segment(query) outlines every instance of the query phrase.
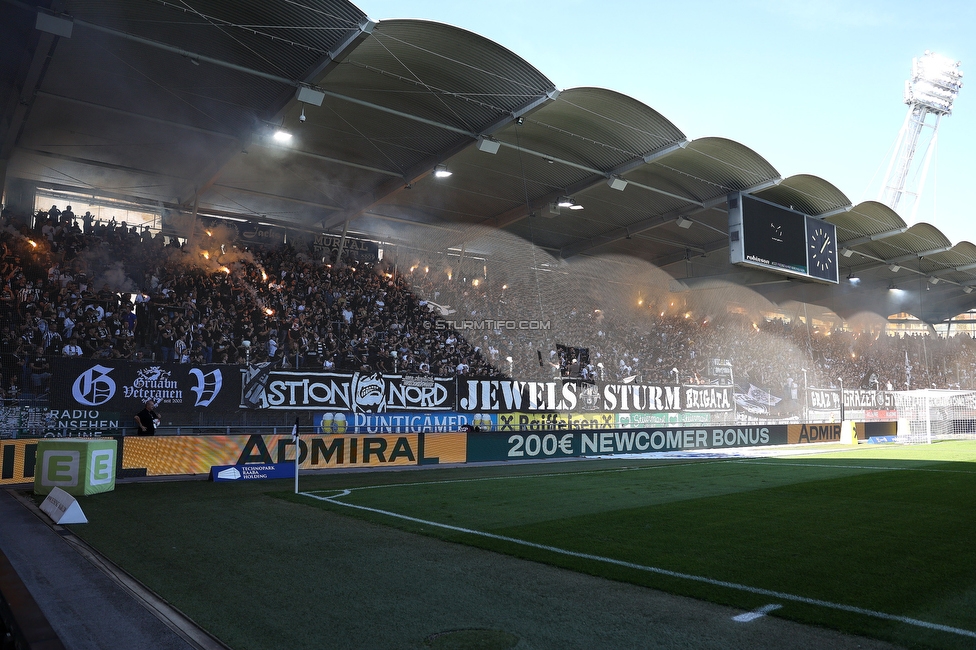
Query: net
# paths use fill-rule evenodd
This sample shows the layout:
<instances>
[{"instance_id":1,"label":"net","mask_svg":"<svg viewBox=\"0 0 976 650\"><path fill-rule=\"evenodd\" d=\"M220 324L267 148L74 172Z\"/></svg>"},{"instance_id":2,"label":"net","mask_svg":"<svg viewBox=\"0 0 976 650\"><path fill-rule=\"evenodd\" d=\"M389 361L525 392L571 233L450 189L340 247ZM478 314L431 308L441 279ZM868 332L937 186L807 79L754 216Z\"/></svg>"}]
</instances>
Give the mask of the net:
<instances>
[{"instance_id":1,"label":"net","mask_svg":"<svg viewBox=\"0 0 976 650\"><path fill-rule=\"evenodd\" d=\"M955 439L976 439L976 392L968 391L936 390L918 390L895 393L895 403L898 415L898 442L910 444L930 443L936 440Z\"/></svg>"}]
</instances>

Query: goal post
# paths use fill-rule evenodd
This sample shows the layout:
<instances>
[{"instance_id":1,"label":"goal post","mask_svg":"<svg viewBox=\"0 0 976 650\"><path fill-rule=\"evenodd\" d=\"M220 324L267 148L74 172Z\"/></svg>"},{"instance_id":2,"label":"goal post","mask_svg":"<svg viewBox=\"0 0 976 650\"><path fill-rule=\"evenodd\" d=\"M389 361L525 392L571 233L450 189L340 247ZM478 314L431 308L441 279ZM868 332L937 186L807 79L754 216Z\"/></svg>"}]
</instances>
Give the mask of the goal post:
<instances>
[{"instance_id":1,"label":"goal post","mask_svg":"<svg viewBox=\"0 0 976 650\"><path fill-rule=\"evenodd\" d=\"M959 439L976 439L976 391L932 390L898 391L894 395L897 414L897 436L898 442L910 444L931 443L936 440Z\"/></svg>"}]
</instances>

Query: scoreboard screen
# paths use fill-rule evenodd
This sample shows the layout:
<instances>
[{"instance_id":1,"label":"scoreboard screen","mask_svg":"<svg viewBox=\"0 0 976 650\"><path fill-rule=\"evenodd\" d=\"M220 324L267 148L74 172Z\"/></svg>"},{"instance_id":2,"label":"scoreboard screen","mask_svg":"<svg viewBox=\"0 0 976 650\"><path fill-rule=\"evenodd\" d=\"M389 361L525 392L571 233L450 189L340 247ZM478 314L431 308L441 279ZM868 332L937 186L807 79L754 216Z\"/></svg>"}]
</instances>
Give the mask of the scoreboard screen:
<instances>
[{"instance_id":1,"label":"scoreboard screen","mask_svg":"<svg viewBox=\"0 0 976 650\"><path fill-rule=\"evenodd\" d=\"M730 259L732 263L771 271L820 282L838 283L838 269L836 228L830 223L745 194L738 193L729 196L729 217Z\"/></svg>"}]
</instances>

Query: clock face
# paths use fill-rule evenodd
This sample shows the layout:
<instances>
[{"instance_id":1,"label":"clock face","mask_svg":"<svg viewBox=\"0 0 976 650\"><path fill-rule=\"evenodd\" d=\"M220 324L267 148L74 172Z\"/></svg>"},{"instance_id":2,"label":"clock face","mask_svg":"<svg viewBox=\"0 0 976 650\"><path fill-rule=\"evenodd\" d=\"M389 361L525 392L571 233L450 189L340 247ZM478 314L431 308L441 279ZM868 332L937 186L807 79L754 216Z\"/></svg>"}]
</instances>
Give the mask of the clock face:
<instances>
[{"instance_id":1,"label":"clock face","mask_svg":"<svg viewBox=\"0 0 976 650\"><path fill-rule=\"evenodd\" d=\"M815 277L836 281L837 260L836 255L835 233L833 229L818 225L808 235L809 248L808 255L809 266L808 273Z\"/></svg>"}]
</instances>

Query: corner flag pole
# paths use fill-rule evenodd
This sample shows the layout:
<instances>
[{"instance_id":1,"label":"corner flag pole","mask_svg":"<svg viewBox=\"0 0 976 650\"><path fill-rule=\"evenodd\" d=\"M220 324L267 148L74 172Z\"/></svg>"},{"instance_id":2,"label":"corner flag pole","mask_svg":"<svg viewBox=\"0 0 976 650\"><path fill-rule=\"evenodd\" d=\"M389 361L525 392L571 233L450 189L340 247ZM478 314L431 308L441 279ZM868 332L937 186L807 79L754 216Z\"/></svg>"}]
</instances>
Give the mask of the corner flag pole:
<instances>
[{"instance_id":1,"label":"corner flag pole","mask_svg":"<svg viewBox=\"0 0 976 650\"><path fill-rule=\"evenodd\" d=\"M298 428L299 418L296 417L292 432L292 439L295 445L295 494L299 494L299 476L300 454L300 441L298 433Z\"/></svg>"}]
</instances>

